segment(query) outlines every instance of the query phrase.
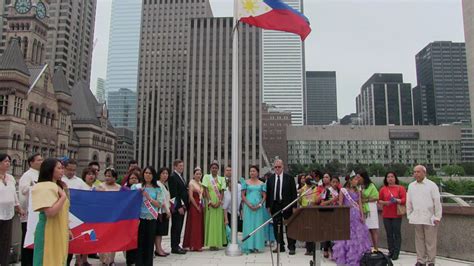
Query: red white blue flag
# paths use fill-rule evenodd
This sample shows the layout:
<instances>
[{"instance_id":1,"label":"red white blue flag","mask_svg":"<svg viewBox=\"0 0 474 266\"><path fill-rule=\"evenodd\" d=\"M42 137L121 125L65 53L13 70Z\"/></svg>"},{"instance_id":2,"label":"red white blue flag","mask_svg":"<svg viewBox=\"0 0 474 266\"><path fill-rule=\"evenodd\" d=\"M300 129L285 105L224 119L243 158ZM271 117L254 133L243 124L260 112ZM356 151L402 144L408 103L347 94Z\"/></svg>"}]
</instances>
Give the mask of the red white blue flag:
<instances>
[{"instance_id":1,"label":"red white blue flag","mask_svg":"<svg viewBox=\"0 0 474 266\"><path fill-rule=\"evenodd\" d=\"M69 253L74 254L85 254L100 253L131 250L137 248L137 240L140 210L143 199L142 195L139 190L131 191L106 192L78 190L70 189L70 201L69 226L72 233L72 237L69 243ZM33 217L29 217L28 223L28 230L25 242L25 247L32 247L33 243L34 228L36 228L37 219ZM37 212L29 212L34 216L38 214Z\"/></svg>"},{"instance_id":2,"label":"red white blue flag","mask_svg":"<svg viewBox=\"0 0 474 266\"><path fill-rule=\"evenodd\" d=\"M311 31L311 30L308 18L298 11L289 6L281 0L234 0L238 2L238 11L237 9L238 20L251 25L270 30L284 31L300 35L302 41L304 41Z\"/></svg>"}]
</instances>

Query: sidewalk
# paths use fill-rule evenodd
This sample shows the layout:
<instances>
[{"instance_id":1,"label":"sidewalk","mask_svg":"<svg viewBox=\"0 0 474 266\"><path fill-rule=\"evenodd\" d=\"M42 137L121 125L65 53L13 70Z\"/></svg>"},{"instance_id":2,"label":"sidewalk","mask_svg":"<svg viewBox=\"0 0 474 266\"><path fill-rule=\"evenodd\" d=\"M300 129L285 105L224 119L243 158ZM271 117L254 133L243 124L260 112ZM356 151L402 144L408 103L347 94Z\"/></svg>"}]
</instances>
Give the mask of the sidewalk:
<instances>
[{"instance_id":1,"label":"sidewalk","mask_svg":"<svg viewBox=\"0 0 474 266\"><path fill-rule=\"evenodd\" d=\"M185 255L178 255L172 254L167 257L156 257L154 260L154 265L173 266L233 266L242 265L265 266L272 266L271 250L267 246L265 252L256 254L252 254L235 257L229 257L225 255L225 250L214 251L204 250L201 252L189 252ZM298 248L295 256L290 256L287 252L281 255L280 259L281 265L302 266L308 266L312 257L304 255L306 249ZM399 260L393 262L395 266L413 266L416 262L416 254L401 252ZM436 265L447 266L474 265L474 263L470 263L438 257ZM125 265L125 259L122 252L116 253L116 265ZM165 250L170 251L169 245L170 241L168 236L163 239L163 246ZM335 265L337 264L323 257L322 265ZM94 265L100 265L99 260L89 260ZM276 254L273 254L274 264L276 266Z\"/></svg>"}]
</instances>

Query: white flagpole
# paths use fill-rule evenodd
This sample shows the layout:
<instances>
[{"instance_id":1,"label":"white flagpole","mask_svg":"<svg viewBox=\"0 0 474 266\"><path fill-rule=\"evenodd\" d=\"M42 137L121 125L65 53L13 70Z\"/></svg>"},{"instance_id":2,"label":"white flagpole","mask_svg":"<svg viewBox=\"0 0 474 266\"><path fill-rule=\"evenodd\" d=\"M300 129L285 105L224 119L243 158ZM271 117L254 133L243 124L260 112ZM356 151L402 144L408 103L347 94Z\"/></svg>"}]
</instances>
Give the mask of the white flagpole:
<instances>
[{"instance_id":1,"label":"white flagpole","mask_svg":"<svg viewBox=\"0 0 474 266\"><path fill-rule=\"evenodd\" d=\"M238 22L238 0L234 0L234 11L233 34L232 61L233 59L232 68L232 130L231 128L232 136L231 150L232 170L232 175L231 184L232 188L231 193L232 210L231 217L231 243L229 243L226 249L226 256L240 256L241 252L237 240L237 218L238 206L237 202L238 186L238 175L240 167L239 162L239 149L240 145L239 132L240 117L239 102L239 52L238 46L239 42L239 37L237 28Z\"/></svg>"}]
</instances>

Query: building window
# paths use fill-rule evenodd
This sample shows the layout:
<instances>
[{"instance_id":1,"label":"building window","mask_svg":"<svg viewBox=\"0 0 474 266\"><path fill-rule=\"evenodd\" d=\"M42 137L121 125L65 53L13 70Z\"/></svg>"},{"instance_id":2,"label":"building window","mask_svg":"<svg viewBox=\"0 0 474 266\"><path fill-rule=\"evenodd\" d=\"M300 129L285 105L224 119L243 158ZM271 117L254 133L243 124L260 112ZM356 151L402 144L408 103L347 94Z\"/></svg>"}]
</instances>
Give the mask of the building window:
<instances>
[{"instance_id":1,"label":"building window","mask_svg":"<svg viewBox=\"0 0 474 266\"><path fill-rule=\"evenodd\" d=\"M22 115L23 101L24 100L18 97L15 97L14 108L14 116L19 117L23 116Z\"/></svg>"},{"instance_id":2,"label":"building window","mask_svg":"<svg viewBox=\"0 0 474 266\"><path fill-rule=\"evenodd\" d=\"M7 115L8 113L8 95L0 95L0 115Z\"/></svg>"}]
</instances>

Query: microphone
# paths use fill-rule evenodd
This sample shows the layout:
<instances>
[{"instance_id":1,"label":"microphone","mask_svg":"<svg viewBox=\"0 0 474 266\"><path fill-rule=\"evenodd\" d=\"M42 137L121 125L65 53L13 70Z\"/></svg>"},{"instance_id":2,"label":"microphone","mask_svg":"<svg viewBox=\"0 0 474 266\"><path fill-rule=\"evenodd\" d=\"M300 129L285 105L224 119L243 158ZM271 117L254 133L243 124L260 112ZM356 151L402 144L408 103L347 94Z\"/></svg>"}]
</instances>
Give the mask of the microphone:
<instances>
[{"instance_id":1,"label":"microphone","mask_svg":"<svg viewBox=\"0 0 474 266\"><path fill-rule=\"evenodd\" d=\"M318 182L316 181L312 178L306 178L305 181L306 185L311 186L318 186Z\"/></svg>"}]
</instances>

